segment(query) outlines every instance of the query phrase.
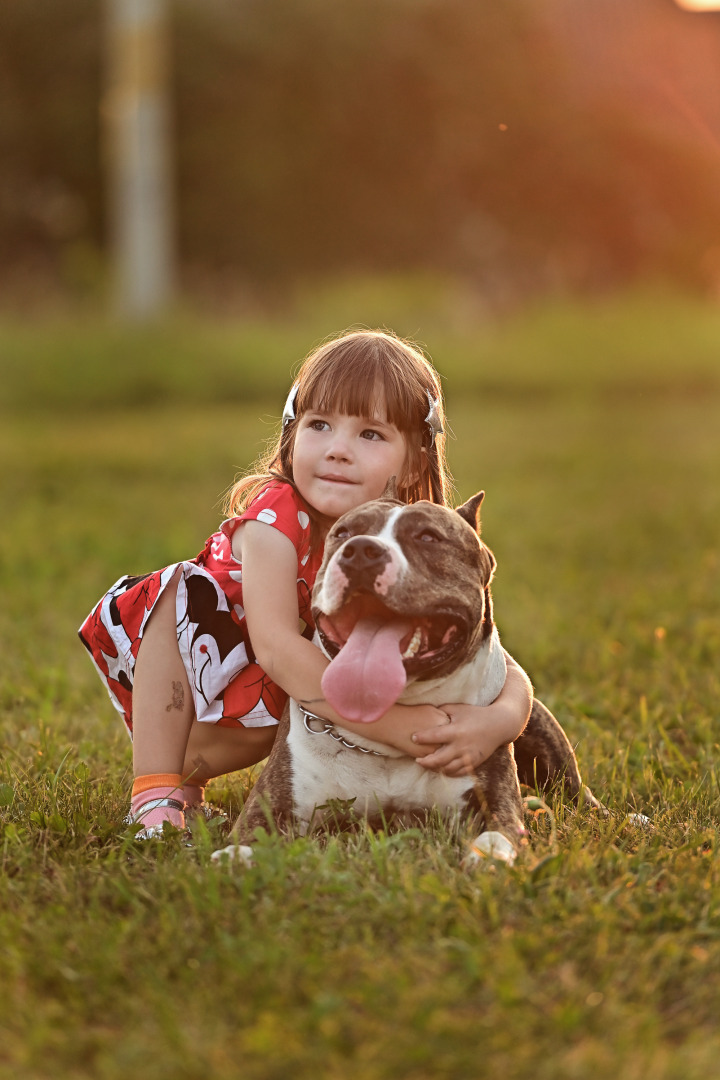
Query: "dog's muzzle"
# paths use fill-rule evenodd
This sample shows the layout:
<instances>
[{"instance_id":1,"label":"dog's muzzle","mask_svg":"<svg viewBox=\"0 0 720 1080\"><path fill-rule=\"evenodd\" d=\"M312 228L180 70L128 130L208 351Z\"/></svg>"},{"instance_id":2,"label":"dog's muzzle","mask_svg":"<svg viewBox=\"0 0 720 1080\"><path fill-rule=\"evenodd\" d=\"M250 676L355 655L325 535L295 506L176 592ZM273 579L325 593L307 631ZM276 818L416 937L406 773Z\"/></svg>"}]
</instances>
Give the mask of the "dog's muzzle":
<instances>
[{"instance_id":1,"label":"dog's muzzle","mask_svg":"<svg viewBox=\"0 0 720 1080\"><path fill-rule=\"evenodd\" d=\"M467 648L469 636L469 621L457 612L443 611L408 613L393 610L376 596L364 592L353 595L339 611L330 616L318 610L314 611L315 623L323 650L330 659L334 659L346 643L360 620L377 618L385 622L400 621L410 623L411 627L399 643L401 657L408 677L433 675L439 667L447 665Z\"/></svg>"}]
</instances>

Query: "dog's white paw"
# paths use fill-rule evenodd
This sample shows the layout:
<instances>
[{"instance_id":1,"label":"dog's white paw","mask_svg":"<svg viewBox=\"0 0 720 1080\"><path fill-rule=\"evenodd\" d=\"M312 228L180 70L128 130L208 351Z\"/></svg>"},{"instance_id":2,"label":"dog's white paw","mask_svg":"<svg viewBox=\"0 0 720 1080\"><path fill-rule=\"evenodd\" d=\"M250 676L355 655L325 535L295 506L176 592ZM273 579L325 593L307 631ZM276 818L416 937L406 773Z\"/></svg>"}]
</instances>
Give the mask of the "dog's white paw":
<instances>
[{"instance_id":1,"label":"dog's white paw","mask_svg":"<svg viewBox=\"0 0 720 1080\"><path fill-rule=\"evenodd\" d=\"M633 826L644 829L653 829L653 824L651 819L645 815L640 813L632 813L627 816L627 823Z\"/></svg>"},{"instance_id":2,"label":"dog's white paw","mask_svg":"<svg viewBox=\"0 0 720 1080\"><path fill-rule=\"evenodd\" d=\"M502 834L496 831L488 831L481 834L471 843L469 851L463 863L467 866L473 866L488 860L492 862L502 862L509 866L513 865L517 856L517 851L513 844Z\"/></svg>"},{"instance_id":3,"label":"dog's white paw","mask_svg":"<svg viewBox=\"0 0 720 1080\"><path fill-rule=\"evenodd\" d=\"M249 868L254 865L252 857L252 848L247 845L230 845L212 853L211 860L216 863L220 864L224 862L238 862Z\"/></svg>"}]
</instances>

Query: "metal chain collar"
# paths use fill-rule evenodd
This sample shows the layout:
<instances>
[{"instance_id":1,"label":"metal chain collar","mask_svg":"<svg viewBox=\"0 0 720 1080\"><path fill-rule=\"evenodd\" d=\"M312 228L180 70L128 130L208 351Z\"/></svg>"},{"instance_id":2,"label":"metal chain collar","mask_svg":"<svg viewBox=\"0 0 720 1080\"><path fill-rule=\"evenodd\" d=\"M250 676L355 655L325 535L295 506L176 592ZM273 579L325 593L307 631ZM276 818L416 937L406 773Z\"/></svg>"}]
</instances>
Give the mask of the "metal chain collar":
<instances>
[{"instance_id":1,"label":"metal chain collar","mask_svg":"<svg viewBox=\"0 0 720 1080\"><path fill-rule=\"evenodd\" d=\"M303 722L307 732L314 735L327 734L344 748L358 751L362 753L383 757L387 756L378 751L352 743L340 734L332 723L306 709L298 703L299 708L303 716ZM321 728L314 728L309 725L311 721L321 725Z\"/></svg>"}]
</instances>

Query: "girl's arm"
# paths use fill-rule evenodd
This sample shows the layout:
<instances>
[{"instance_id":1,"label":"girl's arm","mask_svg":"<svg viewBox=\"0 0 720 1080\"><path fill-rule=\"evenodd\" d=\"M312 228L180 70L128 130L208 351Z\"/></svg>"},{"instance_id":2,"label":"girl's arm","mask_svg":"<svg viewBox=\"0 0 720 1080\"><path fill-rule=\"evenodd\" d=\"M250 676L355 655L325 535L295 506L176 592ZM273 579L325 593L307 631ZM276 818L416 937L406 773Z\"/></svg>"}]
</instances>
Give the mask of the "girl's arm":
<instances>
[{"instance_id":1,"label":"girl's arm","mask_svg":"<svg viewBox=\"0 0 720 1080\"><path fill-rule=\"evenodd\" d=\"M344 719L329 706L322 694L321 679L329 661L313 643L301 636L297 597L297 553L291 540L274 527L258 521L247 521L239 528L233 538L233 552L242 562L243 603L251 642L258 663L268 676L293 698L327 720L366 737L393 746L414 757L427 752L428 739L423 739L423 746L415 745L412 738L414 732L449 723L448 712L429 705L408 707L396 705L374 724L354 724Z\"/></svg>"},{"instance_id":2,"label":"girl's arm","mask_svg":"<svg viewBox=\"0 0 720 1080\"><path fill-rule=\"evenodd\" d=\"M469 775L501 745L514 741L524 730L531 710L533 697L532 686L526 674L506 652L507 676L502 692L491 705L485 707L462 704L448 704L441 707L451 720L450 725L418 732L412 737L419 746L443 744L426 756L417 758L418 763L429 769L440 771L449 776Z\"/></svg>"}]
</instances>

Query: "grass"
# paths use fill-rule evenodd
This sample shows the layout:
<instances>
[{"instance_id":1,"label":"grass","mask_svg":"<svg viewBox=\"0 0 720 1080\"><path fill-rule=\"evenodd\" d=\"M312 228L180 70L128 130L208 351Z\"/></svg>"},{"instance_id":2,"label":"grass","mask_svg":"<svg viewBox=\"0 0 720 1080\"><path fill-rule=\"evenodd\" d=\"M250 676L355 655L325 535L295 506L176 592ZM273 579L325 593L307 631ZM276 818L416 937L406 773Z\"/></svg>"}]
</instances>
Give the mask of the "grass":
<instances>
[{"instance_id":1,"label":"grass","mask_svg":"<svg viewBox=\"0 0 720 1080\"><path fill-rule=\"evenodd\" d=\"M533 853L512 871L470 874L460 867L467 836L437 822L428 830L261 842L254 870L216 869L208 860L220 837L217 825L196 827L192 848L177 841L138 847L122 822L128 797L129 745L73 632L89 608L114 578L195 553L218 521L220 494L271 431L293 364L317 338L350 321L343 292L305 299L280 327L207 326L196 319L131 334L96 322L0 325L5 411L0 429L0 469L4 526L0 547L0 739L0 1077L125 1078L129 1073L186 1078L340 1077L361 1080L534 1076L535 1080L685 1080L720 1076L716 989L720 966L720 787L718 778L720 465L716 433L720 388L720 314L686 299L636 297L583 307L559 304L500 325L464 319L462 304L433 307L410 293L358 291L360 317L423 338L446 379L452 425L451 461L462 497L485 487L484 531L500 562L494 590L500 631L576 744L583 773L613 812L607 821L556 804L558 857L552 860L548 822L532 819ZM241 773L215 783L215 798L234 813L254 777ZM626 824L632 808L652 815L655 829L645 832ZM266 352L240 346L262 331Z\"/></svg>"}]
</instances>

